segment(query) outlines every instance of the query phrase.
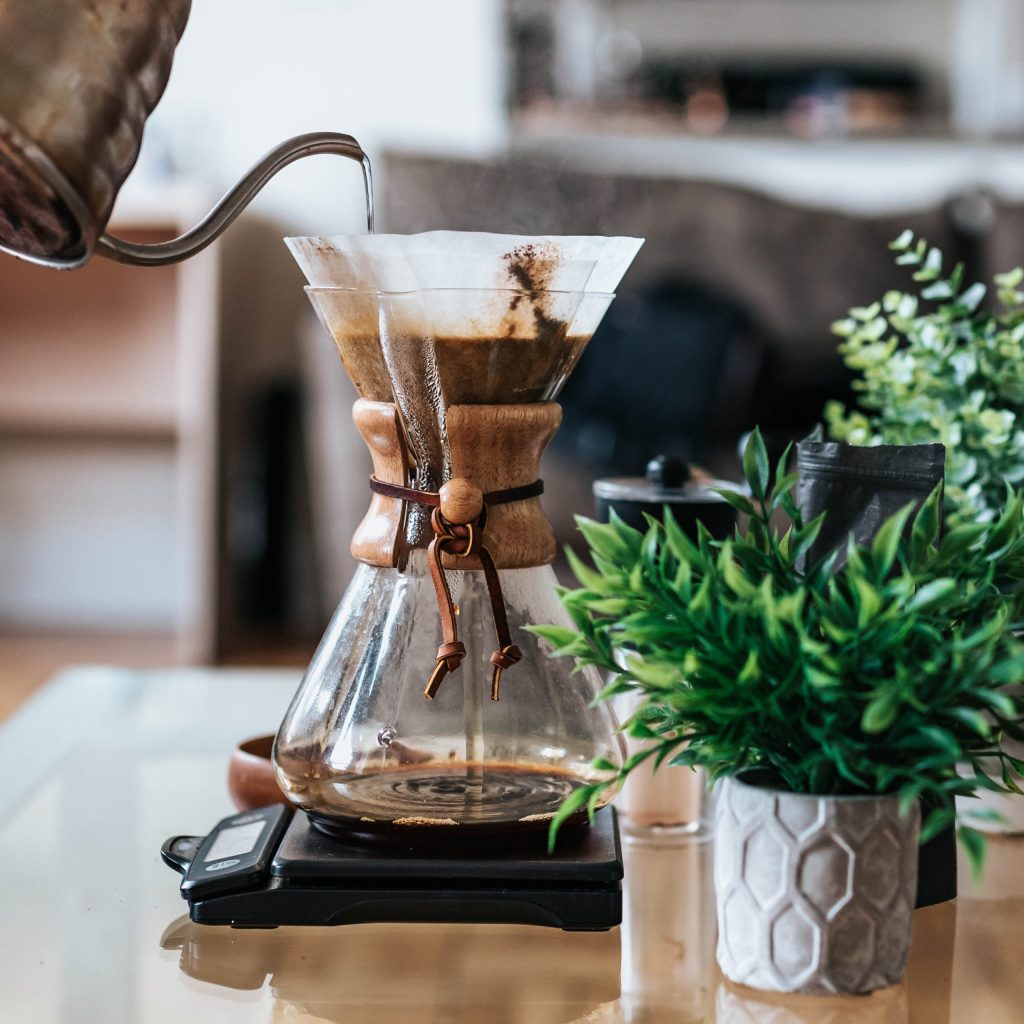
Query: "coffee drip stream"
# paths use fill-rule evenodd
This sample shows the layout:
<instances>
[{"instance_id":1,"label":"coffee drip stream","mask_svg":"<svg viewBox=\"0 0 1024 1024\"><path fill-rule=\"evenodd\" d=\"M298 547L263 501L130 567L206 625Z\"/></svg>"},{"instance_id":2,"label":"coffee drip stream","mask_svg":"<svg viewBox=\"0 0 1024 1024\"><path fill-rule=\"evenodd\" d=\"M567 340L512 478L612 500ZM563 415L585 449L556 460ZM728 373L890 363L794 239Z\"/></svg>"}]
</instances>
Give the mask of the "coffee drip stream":
<instances>
[{"instance_id":1,"label":"coffee drip stream","mask_svg":"<svg viewBox=\"0 0 1024 1024\"><path fill-rule=\"evenodd\" d=\"M424 235L289 239L288 244L310 282L308 293L359 393L353 417L373 456L375 486L351 547L360 563L281 726L273 752L278 781L292 803L305 810L320 829L340 835L467 843L482 835L544 832L560 805L580 784L596 779L593 759L621 760L621 741L608 706L592 704L603 683L595 669L573 674L571 661L549 658L545 644L526 629L533 624L570 623L556 596L555 541L539 502L539 458L561 421L556 397L612 299L612 293L640 244L632 239L542 238L437 232Z\"/></svg>"}]
</instances>

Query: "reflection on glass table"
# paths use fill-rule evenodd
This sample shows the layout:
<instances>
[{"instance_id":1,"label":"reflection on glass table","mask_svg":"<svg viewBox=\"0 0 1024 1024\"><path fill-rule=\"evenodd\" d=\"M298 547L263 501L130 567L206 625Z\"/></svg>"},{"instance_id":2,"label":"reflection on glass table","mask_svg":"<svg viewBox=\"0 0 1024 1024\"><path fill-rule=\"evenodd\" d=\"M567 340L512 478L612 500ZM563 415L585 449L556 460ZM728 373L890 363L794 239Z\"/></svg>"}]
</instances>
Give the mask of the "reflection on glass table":
<instances>
[{"instance_id":1,"label":"reflection on glass table","mask_svg":"<svg viewBox=\"0 0 1024 1024\"><path fill-rule=\"evenodd\" d=\"M562 1024L569 1021L590 1020L617 1001L620 986L615 972L619 951L618 933L571 934L543 928L482 925L451 926L382 924L326 929L279 929L268 932L233 933L223 929L198 926L181 917L170 925L160 941L166 950L180 950L180 969L191 979L238 991L265 989L272 997L272 1020L356 1024L390 1021L412 1024L505 1021L527 1024Z\"/></svg>"},{"instance_id":2,"label":"reflection on glass table","mask_svg":"<svg viewBox=\"0 0 1024 1024\"><path fill-rule=\"evenodd\" d=\"M173 874L159 859L160 844L172 833L195 833L231 812L225 778L230 753L238 739L273 729L297 684L296 673L231 671L130 672L94 668L64 673L0 731L0 1020L40 1024L246 1024L250 1022L461 1024L573 1024L1019 1024L1024 1017L1024 976L1018 965L1024 938L1024 838L993 838L985 880L973 887L963 866L960 900L915 912L911 963L904 984L868 997L836 999L770 995L724 983L715 968L710 844L701 834L626 836L626 886L623 928L585 935L524 926L378 925L243 932L190 924Z\"/></svg>"},{"instance_id":3,"label":"reflection on glass table","mask_svg":"<svg viewBox=\"0 0 1024 1024\"><path fill-rule=\"evenodd\" d=\"M622 934L568 934L546 929L485 926L377 925L331 929L287 929L247 934L195 925L182 916L171 923L160 940L164 950L178 952L180 970L190 979L235 992L263 990L271 994L274 1020L357 1024L393 1020L413 1023L503 1021L518 1024L618 1024L942 1024L971 1021L970 1007L980 996L971 977L961 978L967 998L963 1015L951 1016L957 904L948 904L917 912L911 963L905 983L867 997L827 998L764 993L731 984L715 970L710 841L684 835L626 839L625 852L628 885ZM962 914L973 927L991 908L973 901ZM999 1015L997 992L993 991L994 1021L1017 1019Z\"/></svg>"}]
</instances>

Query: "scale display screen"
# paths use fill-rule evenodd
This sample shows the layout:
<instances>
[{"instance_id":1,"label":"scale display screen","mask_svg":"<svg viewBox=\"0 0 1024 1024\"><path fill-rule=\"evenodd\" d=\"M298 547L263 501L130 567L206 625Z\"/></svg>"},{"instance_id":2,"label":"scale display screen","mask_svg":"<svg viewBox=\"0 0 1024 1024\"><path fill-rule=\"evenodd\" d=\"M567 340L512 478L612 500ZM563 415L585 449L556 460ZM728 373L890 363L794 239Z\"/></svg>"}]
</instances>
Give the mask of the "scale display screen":
<instances>
[{"instance_id":1,"label":"scale display screen","mask_svg":"<svg viewBox=\"0 0 1024 1024\"><path fill-rule=\"evenodd\" d=\"M226 828L219 832L204 858L204 863L245 854L253 850L266 824L265 820L261 819L249 823Z\"/></svg>"}]
</instances>

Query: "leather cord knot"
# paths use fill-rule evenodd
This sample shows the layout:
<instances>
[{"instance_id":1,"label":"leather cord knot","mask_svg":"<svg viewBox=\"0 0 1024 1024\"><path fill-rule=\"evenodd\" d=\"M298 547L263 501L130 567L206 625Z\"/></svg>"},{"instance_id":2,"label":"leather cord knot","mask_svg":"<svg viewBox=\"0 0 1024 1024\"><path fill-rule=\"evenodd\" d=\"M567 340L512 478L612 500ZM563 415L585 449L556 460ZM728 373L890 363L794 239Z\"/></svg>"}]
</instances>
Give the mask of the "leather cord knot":
<instances>
[{"instance_id":1,"label":"leather cord knot","mask_svg":"<svg viewBox=\"0 0 1024 1024\"><path fill-rule=\"evenodd\" d=\"M499 690L501 674L503 670L510 668L524 658L522 652L515 644L509 644L492 653L489 660L494 667L491 688L491 698L494 702L499 700Z\"/></svg>"},{"instance_id":2,"label":"leather cord knot","mask_svg":"<svg viewBox=\"0 0 1024 1024\"><path fill-rule=\"evenodd\" d=\"M486 519L486 507L474 521L464 524L454 524L446 521L439 507L432 510L431 523L439 549L456 557L466 558L479 555L482 545L483 532Z\"/></svg>"},{"instance_id":3,"label":"leather cord knot","mask_svg":"<svg viewBox=\"0 0 1024 1024\"><path fill-rule=\"evenodd\" d=\"M442 515L440 494L433 492L425 492L385 483L371 476L371 489L380 494L432 507L431 523L434 537L428 547L428 563L438 602L443 638L438 650L436 663L424 690L424 696L433 701L444 677L458 669L466 653L465 645L459 640L455 609L442 560L443 553L459 558L477 557L483 570L494 621L497 645L489 660L494 668L491 685L491 699L498 702L501 673L523 659L523 653L512 641L499 575L493 559L483 542L488 506L535 497L544 491L542 481L484 495L481 511L472 521L453 524Z\"/></svg>"},{"instance_id":4,"label":"leather cord knot","mask_svg":"<svg viewBox=\"0 0 1024 1024\"><path fill-rule=\"evenodd\" d=\"M423 694L429 699L433 699L441 683L447 674L452 673L458 669L466 653L465 645L460 641L456 640L449 642L444 642L439 646L435 667L427 683Z\"/></svg>"}]
</instances>

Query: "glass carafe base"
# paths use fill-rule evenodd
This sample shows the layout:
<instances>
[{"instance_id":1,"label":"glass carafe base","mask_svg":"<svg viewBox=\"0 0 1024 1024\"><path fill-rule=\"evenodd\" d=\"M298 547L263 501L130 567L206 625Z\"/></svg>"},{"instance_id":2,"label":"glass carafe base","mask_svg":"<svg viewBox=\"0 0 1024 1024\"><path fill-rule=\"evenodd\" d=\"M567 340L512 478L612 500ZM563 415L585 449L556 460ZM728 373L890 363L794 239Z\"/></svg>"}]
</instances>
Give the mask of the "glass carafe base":
<instances>
[{"instance_id":1,"label":"glass carafe base","mask_svg":"<svg viewBox=\"0 0 1024 1024\"><path fill-rule=\"evenodd\" d=\"M310 781L307 800L318 809L307 812L317 828L334 836L357 836L423 842L505 837L546 831L561 803L587 779L555 766L490 761L472 762L452 760L401 766L373 774Z\"/></svg>"},{"instance_id":2,"label":"glass carafe base","mask_svg":"<svg viewBox=\"0 0 1024 1024\"><path fill-rule=\"evenodd\" d=\"M457 671L446 678L433 701L423 696L424 680L433 665L440 637L436 595L423 552L415 551L405 572L361 565L281 726L274 752L277 780L288 799L325 829L340 834L384 834L412 843L429 842L431 833L447 833L446 841L472 845L478 834L544 833L565 799L581 786L606 777L592 766L595 758L620 761L621 742L610 706L593 702L603 680L592 668L573 674L569 659L552 659L525 627L534 622L569 622L558 601L551 567L503 571L502 580L510 626L524 657L503 675L500 702L489 699L493 626L482 573L475 570L447 572L467 653Z\"/></svg>"}]
</instances>

